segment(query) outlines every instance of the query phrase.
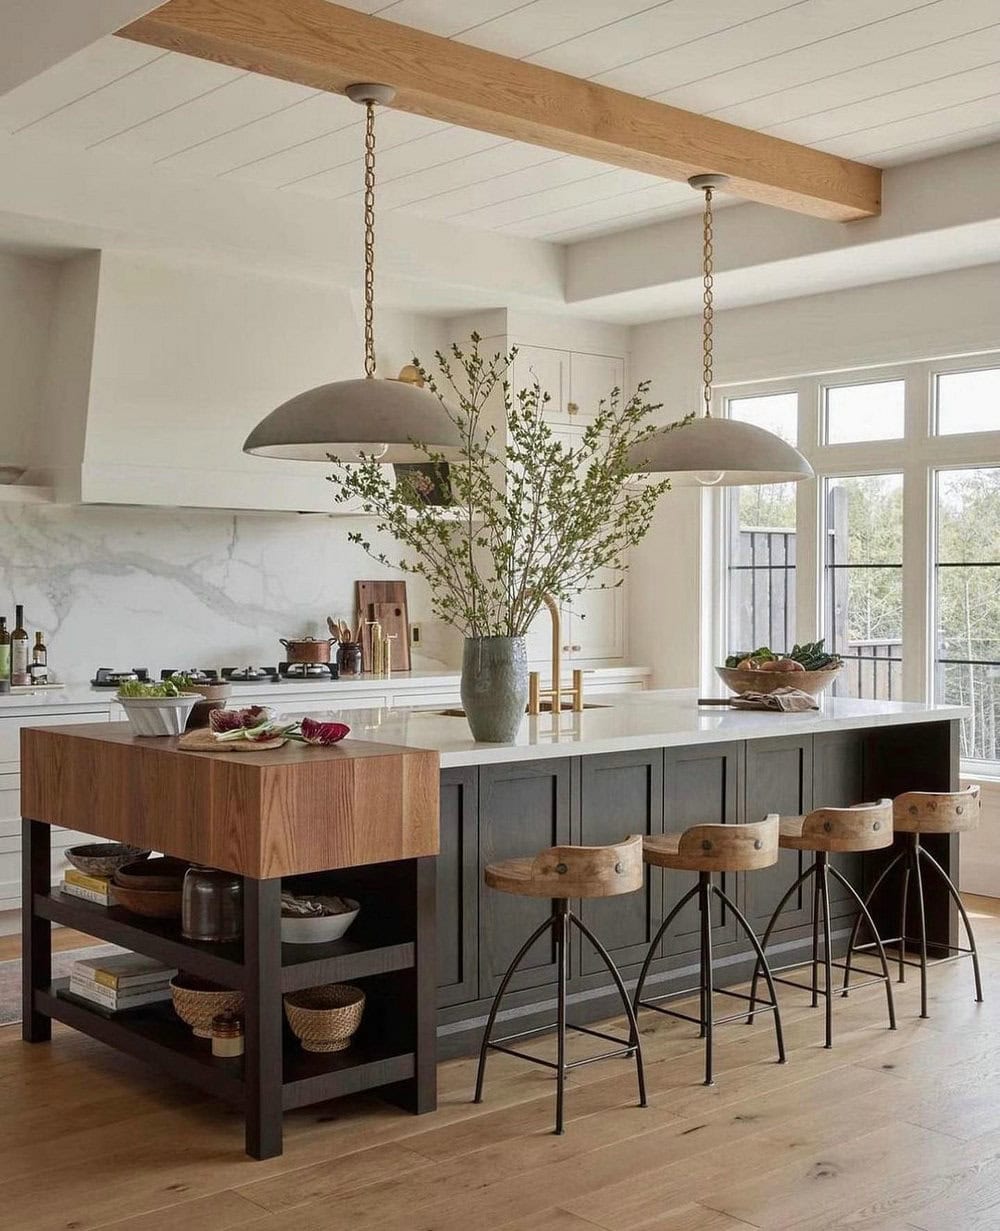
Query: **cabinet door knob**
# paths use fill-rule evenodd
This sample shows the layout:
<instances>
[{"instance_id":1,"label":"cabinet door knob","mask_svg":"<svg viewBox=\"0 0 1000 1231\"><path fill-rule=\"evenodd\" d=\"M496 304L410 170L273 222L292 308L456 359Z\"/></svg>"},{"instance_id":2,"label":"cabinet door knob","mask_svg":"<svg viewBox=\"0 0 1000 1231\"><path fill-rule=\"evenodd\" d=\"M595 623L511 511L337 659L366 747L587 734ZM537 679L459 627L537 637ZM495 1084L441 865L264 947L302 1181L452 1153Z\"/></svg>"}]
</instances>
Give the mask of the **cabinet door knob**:
<instances>
[{"instance_id":1,"label":"cabinet door knob","mask_svg":"<svg viewBox=\"0 0 1000 1231\"><path fill-rule=\"evenodd\" d=\"M575 644L570 647L571 651L578 652L582 650L582 646L578 644Z\"/></svg>"},{"instance_id":2,"label":"cabinet door knob","mask_svg":"<svg viewBox=\"0 0 1000 1231\"><path fill-rule=\"evenodd\" d=\"M578 403L571 401L567 402L567 410L568 414L573 415L577 414L579 411L579 407Z\"/></svg>"}]
</instances>

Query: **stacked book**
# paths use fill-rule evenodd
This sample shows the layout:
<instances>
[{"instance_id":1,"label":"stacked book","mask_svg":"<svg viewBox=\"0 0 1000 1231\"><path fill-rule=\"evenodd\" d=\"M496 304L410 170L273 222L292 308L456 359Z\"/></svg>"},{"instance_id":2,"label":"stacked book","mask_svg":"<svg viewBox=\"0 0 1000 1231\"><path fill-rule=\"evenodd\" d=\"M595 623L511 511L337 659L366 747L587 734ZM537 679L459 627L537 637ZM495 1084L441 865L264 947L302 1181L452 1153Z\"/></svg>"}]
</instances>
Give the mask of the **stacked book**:
<instances>
[{"instance_id":1,"label":"stacked book","mask_svg":"<svg viewBox=\"0 0 1000 1231\"><path fill-rule=\"evenodd\" d=\"M103 957L76 960L71 967L69 990L70 995L110 1014L116 1013L171 999L169 982L178 971L143 955L131 953L122 953Z\"/></svg>"},{"instance_id":2,"label":"stacked book","mask_svg":"<svg viewBox=\"0 0 1000 1231\"><path fill-rule=\"evenodd\" d=\"M64 873L61 888L63 893L105 906L113 904L109 894L110 878L90 875L73 868L68 868Z\"/></svg>"}]
</instances>

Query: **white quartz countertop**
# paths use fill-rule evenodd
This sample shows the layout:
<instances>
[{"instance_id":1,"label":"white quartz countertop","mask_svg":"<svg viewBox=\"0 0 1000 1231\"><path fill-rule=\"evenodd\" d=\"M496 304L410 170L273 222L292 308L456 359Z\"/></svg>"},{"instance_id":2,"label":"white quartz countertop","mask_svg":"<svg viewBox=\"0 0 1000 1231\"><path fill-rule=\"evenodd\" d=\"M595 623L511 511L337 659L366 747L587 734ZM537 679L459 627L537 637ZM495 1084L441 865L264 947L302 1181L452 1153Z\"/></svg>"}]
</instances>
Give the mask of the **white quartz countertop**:
<instances>
[{"instance_id":1,"label":"white quartz countertop","mask_svg":"<svg viewBox=\"0 0 1000 1231\"><path fill-rule=\"evenodd\" d=\"M403 707L353 711L337 710L336 718L351 725L353 738L439 751L442 768L711 743L957 719L969 712L962 706L858 700L832 697L822 698L820 710L796 714L698 707L696 690L663 690L602 696L596 707L577 714L564 712L557 721L551 714L525 719L513 745L479 744L473 741L465 718L444 716L438 710Z\"/></svg>"}]
</instances>

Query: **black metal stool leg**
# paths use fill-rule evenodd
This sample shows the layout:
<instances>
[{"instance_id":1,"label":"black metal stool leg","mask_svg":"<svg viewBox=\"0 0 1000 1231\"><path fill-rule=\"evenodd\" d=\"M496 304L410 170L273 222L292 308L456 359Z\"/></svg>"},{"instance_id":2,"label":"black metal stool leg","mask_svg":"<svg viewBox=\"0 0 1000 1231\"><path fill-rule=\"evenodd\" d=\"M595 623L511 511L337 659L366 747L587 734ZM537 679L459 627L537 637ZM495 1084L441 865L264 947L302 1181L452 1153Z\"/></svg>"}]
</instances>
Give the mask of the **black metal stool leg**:
<instances>
[{"instance_id":1,"label":"black metal stool leg","mask_svg":"<svg viewBox=\"0 0 1000 1231\"><path fill-rule=\"evenodd\" d=\"M978 948L968 915L957 888L948 874L934 856L921 845L918 849L919 857L926 859L944 880L948 892L961 916L969 942L974 972L977 1002L983 1002L982 984L979 961Z\"/></svg>"},{"instance_id":2,"label":"black metal stool leg","mask_svg":"<svg viewBox=\"0 0 1000 1231\"><path fill-rule=\"evenodd\" d=\"M482 1103L482 1098L486 1059L494 1024L502 999L513 976L527 952L546 931L557 927L558 914L553 912L531 935L518 951L504 975L493 1001L484 1030L479 1057L474 1103Z\"/></svg>"},{"instance_id":3,"label":"black metal stool leg","mask_svg":"<svg viewBox=\"0 0 1000 1231\"><path fill-rule=\"evenodd\" d=\"M851 884L839 871L836 867L831 867L830 872L849 893L869 926L877 948L883 973L886 991L889 1021L891 1030L896 1030L896 1021L891 978L889 974L888 964L883 943L866 904Z\"/></svg>"},{"instance_id":4,"label":"black metal stool leg","mask_svg":"<svg viewBox=\"0 0 1000 1231\"><path fill-rule=\"evenodd\" d=\"M710 873L702 872L699 875L699 904L701 913L703 1010L702 1017L706 1045L705 1050L705 1086L714 1085L713 1072L714 994L711 911L712 882Z\"/></svg>"},{"instance_id":5,"label":"black metal stool leg","mask_svg":"<svg viewBox=\"0 0 1000 1231\"><path fill-rule=\"evenodd\" d=\"M832 941L829 881L830 866L828 853L823 851L818 853L817 862L817 879L821 888L820 896L822 908L825 986L825 1046L828 1050L833 1045L832 996L833 975L832 970ZM814 987L816 975L816 964L814 960Z\"/></svg>"},{"instance_id":6,"label":"black metal stool leg","mask_svg":"<svg viewBox=\"0 0 1000 1231\"><path fill-rule=\"evenodd\" d=\"M686 904L699 893L698 886L694 885L675 905L667 915L657 931L650 945L640 973L633 999L633 1008L637 1017L641 1002L642 992L649 968L655 956L657 947L671 924Z\"/></svg>"},{"instance_id":7,"label":"black metal stool leg","mask_svg":"<svg viewBox=\"0 0 1000 1231\"><path fill-rule=\"evenodd\" d=\"M812 976L811 1007L818 1007L819 934L822 899L822 877L818 874L814 879L812 922Z\"/></svg>"},{"instance_id":8,"label":"black metal stool leg","mask_svg":"<svg viewBox=\"0 0 1000 1231\"><path fill-rule=\"evenodd\" d=\"M566 1001L568 974L568 952L569 904L567 900L561 900L557 903L556 920L556 940L558 971L557 994L557 1085L555 1133L560 1136L564 1131L564 1102L566 1067Z\"/></svg>"},{"instance_id":9,"label":"black metal stool leg","mask_svg":"<svg viewBox=\"0 0 1000 1231\"><path fill-rule=\"evenodd\" d=\"M908 843L904 858L904 871L901 892L898 963L898 979L899 983L905 983L906 962L907 958L908 895L912 866L912 846Z\"/></svg>"},{"instance_id":10,"label":"black metal stool leg","mask_svg":"<svg viewBox=\"0 0 1000 1231\"><path fill-rule=\"evenodd\" d=\"M856 918L852 929L848 945L845 962L845 972L842 996L847 996L849 992L849 983L852 970L852 964L853 952L857 944L863 918L860 912ZM879 875L865 899L866 905L870 907L881 886L893 870L905 857L905 851L901 851L890 861ZM900 930L901 936L905 930L905 921ZM900 982L904 978L900 968Z\"/></svg>"},{"instance_id":11,"label":"black metal stool leg","mask_svg":"<svg viewBox=\"0 0 1000 1231\"><path fill-rule=\"evenodd\" d=\"M758 962L762 968L772 1003L779 1063L786 1063L786 1058L782 1027L775 985L763 950L749 923L740 911L722 889L713 885L714 892L734 916L748 938L757 956Z\"/></svg>"},{"instance_id":12,"label":"black metal stool leg","mask_svg":"<svg viewBox=\"0 0 1000 1231\"><path fill-rule=\"evenodd\" d=\"M918 907L920 980L920 1017L926 1019L928 1015L927 1008L927 938L926 915L922 874L920 865L919 846L919 835L914 834L911 855L915 881L915 890Z\"/></svg>"},{"instance_id":13,"label":"black metal stool leg","mask_svg":"<svg viewBox=\"0 0 1000 1231\"><path fill-rule=\"evenodd\" d=\"M813 863L794 881L781 900L771 917L760 942L761 955L765 951L772 932L780 915L793 894L815 873L817 864ZM747 1019L747 1024L752 1026L754 1019L754 1009L756 998L756 992L761 966L761 958L757 959L752 980L750 996L750 1007Z\"/></svg>"},{"instance_id":14,"label":"black metal stool leg","mask_svg":"<svg viewBox=\"0 0 1000 1231\"><path fill-rule=\"evenodd\" d=\"M624 1007L629 1026L630 1044L634 1050L637 1072L637 1080L639 1095L639 1106L644 1107L648 1106L645 1082L643 1059L636 1015L621 976L609 953L603 945L577 915L570 913L569 919L589 941L604 963L615 983Z\"/></svg>"}]
</instances>

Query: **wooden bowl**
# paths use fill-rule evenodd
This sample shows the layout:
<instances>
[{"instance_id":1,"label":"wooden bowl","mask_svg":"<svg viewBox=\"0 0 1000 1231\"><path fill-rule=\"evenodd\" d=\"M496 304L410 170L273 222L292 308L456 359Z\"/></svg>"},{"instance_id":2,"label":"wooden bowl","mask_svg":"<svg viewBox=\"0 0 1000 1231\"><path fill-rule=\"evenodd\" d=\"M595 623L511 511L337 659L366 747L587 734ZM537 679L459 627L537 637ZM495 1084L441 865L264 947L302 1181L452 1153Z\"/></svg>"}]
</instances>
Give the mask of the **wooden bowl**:
<instances>
[{"instance_id":1,"label":"wooden bowl","mask_svg":"<svg viewBox=\"0 0 1000 1231\"><path fill-rule=\"evenodd\" d=\"M149 857L150 851L138 847L116 842L82 844L65 850L66 857L72 865L84 874L99 877L110 877L123 866L145 860Z\"/></svg>"},{"instance_id":2,"label":"wooden bowl","mask_svg":"<svg viewBox=\"0 0 1000 1231\"><path fill-rule=\"evenodd\" d=\"M788 672L773 672L722 667L715 668L720 678L734 693L753 692L768 693L787 687L795 688L816 697L832 684L842 669L842 664L831 669L812 671Z\"/></svg>"},{"instance_id":3,"label":"wooden bowl","mask_svg":"<svg viewBox=\"0 0 1000 1231\"><path fill-rule=\"evenodd\" d=\"M113 879L108 889L110 894L116 904L133 913L151 918L166 919L179 918L181 914L182 893L180 887L172 890L151 890L120 886Z\"/></svg>"},{"instance_id":4,"label":"wooden bowl","mask_svg":"<svg viewBox=\"0 0 1000 1231\"><path fill-rule=\"evenodd\" d=\"M180 891L190 863L168 856L159 857L123 865L114 872L114 885L119 887L145 890Z\"/></svg>"},{"instance_id":5,"label":"wooden bowl","mask_svg":"<svg viewBox=\"0 0 1000 1231\"><path fill-rule=\"evenodd\" d=\"M192 1029L196 1037L209 1039L212 1034L212 1021L215 1016L226 1013L242 1014L244 1010L243 992L226 988L179 972L170 982L174 1012Z\"/></svg>"},{"instance_id":6,"label":"wooden bowl","mask_svg":"<svg viewBox=\"0 0 1000 1231\"><path fill-rule=\"evenodd\" d=\"M360 988L346 984L329 984L288 994L284 998L285 1011L290 1027L305 1050L313 1052L335 1052L347 1049L361 1022L365 1003L365 994Z\"/></svg>"}]
</instances>

